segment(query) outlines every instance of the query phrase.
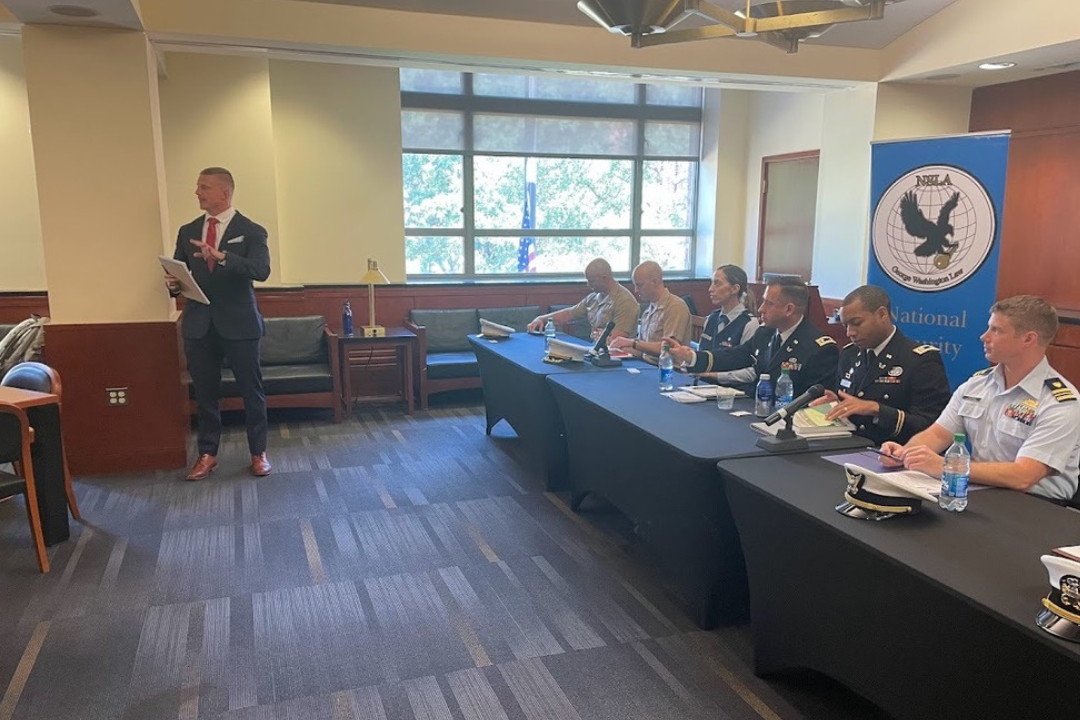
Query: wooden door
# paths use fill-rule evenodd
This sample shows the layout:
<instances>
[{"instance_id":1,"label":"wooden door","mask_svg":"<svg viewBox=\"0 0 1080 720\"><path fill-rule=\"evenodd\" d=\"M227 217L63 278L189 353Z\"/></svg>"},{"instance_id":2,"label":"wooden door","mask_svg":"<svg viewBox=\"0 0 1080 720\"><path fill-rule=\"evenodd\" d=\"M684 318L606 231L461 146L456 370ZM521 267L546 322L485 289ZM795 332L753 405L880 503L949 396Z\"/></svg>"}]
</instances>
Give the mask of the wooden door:
<instances>
[{"instance_id":1,"label":"wooden door","mask_svg":"<svg viewBox=\"0 0 1080 720\"><path fill-rule=\"evenodd\" d=\"M757 275L760 280L766 273L798 275L805 281L811 280L811 274L820 151L763 157Z\"/></svg>"}]
</instances>

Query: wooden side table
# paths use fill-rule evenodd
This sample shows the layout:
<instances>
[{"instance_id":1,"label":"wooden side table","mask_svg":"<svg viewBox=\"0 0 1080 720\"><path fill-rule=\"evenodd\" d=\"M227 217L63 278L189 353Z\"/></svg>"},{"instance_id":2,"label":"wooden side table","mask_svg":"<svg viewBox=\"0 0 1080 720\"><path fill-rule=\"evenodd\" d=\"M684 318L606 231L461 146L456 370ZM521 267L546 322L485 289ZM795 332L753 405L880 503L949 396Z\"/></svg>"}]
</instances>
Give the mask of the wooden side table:
<instances>
[{"instance_id":1,"label":"wooden side table","mask_svg":"<svg viewBox=\"0 0 1080 720\"><path fill-rule=\"evenodd\" d=\"M340 368L343 375L341 385L343 394L342 401L346 414L351 415L355 402L381 402L404 401L407 413L411 415L414 409L414 385L413 370L417 339L416 334L402 327L387 327L385 337L340 336L338 340L341 356ZM398 393L390 394L385 392L388 387L397 385Z\"/></svg>"}]
</instances>

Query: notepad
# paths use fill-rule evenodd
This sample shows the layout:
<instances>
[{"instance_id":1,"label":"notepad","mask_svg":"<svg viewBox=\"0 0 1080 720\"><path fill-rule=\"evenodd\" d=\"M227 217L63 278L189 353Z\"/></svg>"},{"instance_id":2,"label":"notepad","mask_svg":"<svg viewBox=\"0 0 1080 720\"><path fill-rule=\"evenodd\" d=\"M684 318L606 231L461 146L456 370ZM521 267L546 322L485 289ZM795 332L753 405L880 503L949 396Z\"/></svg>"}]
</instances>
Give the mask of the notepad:
<instances>
[{"instance_id":1,"label":"notepad","mask_svg":"<svg viewBox=\"0 0 1080 720\"><path fill-rule=\"evenodd\" d=\"M687 404L707 402L706 398L690 392L682 391L675 391L673 392L663 393L666 397L680 403Z\"/></svg>"}]
</instances>

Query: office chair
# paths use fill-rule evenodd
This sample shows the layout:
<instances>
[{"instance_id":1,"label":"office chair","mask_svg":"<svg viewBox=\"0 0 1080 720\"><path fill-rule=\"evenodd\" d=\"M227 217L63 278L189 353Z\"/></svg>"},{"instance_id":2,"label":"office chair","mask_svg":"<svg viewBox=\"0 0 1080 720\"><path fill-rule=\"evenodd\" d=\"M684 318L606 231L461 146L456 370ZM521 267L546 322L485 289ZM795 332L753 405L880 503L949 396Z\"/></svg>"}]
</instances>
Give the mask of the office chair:
<instances>
[{"instance_id":1,"label":"office chair","mask_svg":"<svg viewBox=\"0 0 1080 720\"><path fill-rule=\"evenodd\" d=\"M48 573L50 569L49 561L46 551L38 508L30 448L33 436L25 411L14 405L0 402L0 460L7 462L17 461L21 469L21 476L0 472L0 500L5 500L16 495L24 495L31 532L34 541L39 567L42 573Z\"/></svg>"},{"instance_id":2,"label":"office chair","mask_svg":"<svg viewBox=\"0 0 1080 720\"><path fill-rule=\"evenodd\" d=\"M22 362L10 369L0 381L0 385L34 391L53 394L62 399L62 386L59 374L52 368L44 364L36 362ZM68 504L72 515L76 521L82 521L72 483L65 450L61 447L65 492Z\"/></svg>"}]
</instances>

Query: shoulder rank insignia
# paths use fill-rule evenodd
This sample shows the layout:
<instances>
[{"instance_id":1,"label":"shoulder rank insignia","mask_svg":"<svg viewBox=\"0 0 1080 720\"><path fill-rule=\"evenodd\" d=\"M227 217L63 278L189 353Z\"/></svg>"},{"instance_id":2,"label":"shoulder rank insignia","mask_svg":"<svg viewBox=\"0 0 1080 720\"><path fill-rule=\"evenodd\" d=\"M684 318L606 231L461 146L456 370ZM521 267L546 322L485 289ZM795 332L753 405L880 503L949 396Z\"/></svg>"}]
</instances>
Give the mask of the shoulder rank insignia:
<instances>
[{"instance_id":1,"label":"shoulder rank insignia","mask_svg":"<svg viewBox=\"0 0 1080 720\"><path fill-rule=\"evenodd\" d=\"M940 349L935 346L928 344L924 344L913 349L913 352L918 355L922 355L928 352L935 351L941 352Z\"/></svg>"},{"instance_id":2,"label":"shoulder rank insignia","mask_svg":"<svg viewBox=\"0 0 1080 720\"><path fill-rule=\"evenodd\" d=\"M816 339L817 345L823 347L831 344L835 346L836 342L831 336L822 336Z\"/></svg>"},{"instance_id":3,"label":"shoulder rank insignia","mask_svg":"<svg viewBox=\"0 0 1080 720\"><path fill-rule=\"evenodd\" d=\"M1062 402L1077 401L1077 397L1073 392L1060 378L1055 377L1046 379L1044 384L1049 388L1054 398L1058 403Z\"/></svg>"},{"instance_id":4,"label":"shoulder rank insignia","mask_svg":"<svg viewBox=\"0 0 1080 720\"><path fill-rule=\"evenodd\" d=\"M978 377L985 376L993 372L995 365L990 367L986 368L973 373L972 377Z\"/></svg>"}]
</instances>

